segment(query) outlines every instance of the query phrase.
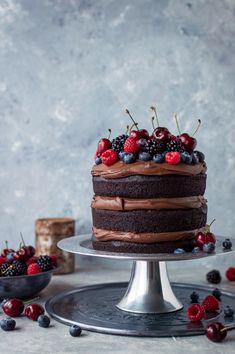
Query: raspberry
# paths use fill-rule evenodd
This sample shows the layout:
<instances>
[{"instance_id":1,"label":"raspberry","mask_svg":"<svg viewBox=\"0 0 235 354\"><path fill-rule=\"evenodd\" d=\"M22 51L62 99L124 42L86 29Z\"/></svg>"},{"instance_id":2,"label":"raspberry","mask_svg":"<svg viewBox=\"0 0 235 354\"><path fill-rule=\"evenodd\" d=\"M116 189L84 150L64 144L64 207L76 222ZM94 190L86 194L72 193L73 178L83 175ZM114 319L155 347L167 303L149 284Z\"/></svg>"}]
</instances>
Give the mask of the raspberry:
<instances>
[{"instance_id":1,"label":"raspberry","mask_svg":"<svg viewBox=\"0 0 235 354\"><path fill-rule=\"evenodd\" d=\"M108 166L112 165L118 160L118 156L116 151L112 149L110 149L106 150L106 151L102 153L101 157L102 161L102 163Z\"/></svg>"},{"instance_id":2,"label":"raspberry","mask_svg":"<svg viewBox=\"0 0 235 354\"><path fill-rule=\"evenodd\" d=\"M139 151L140 147L138 143L135 138L131 137L127 138L127 139L124 144L124 152L129 153L137 153Z\"/></svg>"},{"instance_id":3,"label":"raspberry","mask_svg":"<svg viewBox=\"0 0 235 354\"><path fill-rule=\"evenodd\" d=\"M39 265L37 264L39 263L33 263L29 265L27 269L27 274L29 275L41 273L42 271Z\"/></svg>"},{"instance_id":4,"label":"raspberry","mask_svg":"<svg viewBox=\"0 0 235 354\"><path fill-rule=\"evenodd\" d=\"M165 161L169 164L174 165L179 164L181 159L180 153L176 151L177 152L170 152L166 153L165 157Z\"/></svg>"},{"instance_id":5,"label":"raspberry","mask_svg":"<svg viewBox=\"0 0 235 354\"><path fill-rule=\"evenodd\" d=\"M215 312L218 310L219 310L220 304L219 306L219 301L214 297L216 296L211 295L207 295L209 296L206 296L202 303L203 308L204 306L205 312L210 312L208 313Z\"/></svg>"},{"instance_id":6,"label":"raspberry","mask_svg":"<svg viewBox=\"0 0 235 354\"><path fill-rule=\"evenodd\" d=\"M193 304L189 306L187 310L187 315L190 320L190 321L195 322L201 321L205 316L205 310L203 306L199 304Z\"/></svg>"},{"instance_id":7,"label":"raspberry","mask_svg":"<svg viewBox=\"0 0 235 354\"><path fill-rule=\"evenodd\" d=\"M228 280L231 281L235 281L235 268L233 267L229 267L226 272L225 274Z\"/></svg>"},{"instance_id":8,"label":"raspberry","mask_svg":"<svg viewBox=\"0 0 235 354\"><path fill-rule=\"evenodd\" d=\"M37 257L35 256L31 257L26 263L27 267L28 266L33 263L36 263L37 261Z\"/></svg>"}]
</instances>

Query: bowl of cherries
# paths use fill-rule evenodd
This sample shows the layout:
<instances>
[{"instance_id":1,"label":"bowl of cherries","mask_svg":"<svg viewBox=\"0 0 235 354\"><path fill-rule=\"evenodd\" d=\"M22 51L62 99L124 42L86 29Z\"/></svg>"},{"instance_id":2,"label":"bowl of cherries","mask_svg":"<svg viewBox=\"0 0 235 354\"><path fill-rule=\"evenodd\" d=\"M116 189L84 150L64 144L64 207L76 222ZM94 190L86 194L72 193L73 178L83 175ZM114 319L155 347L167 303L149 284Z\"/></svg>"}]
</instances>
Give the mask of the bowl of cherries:
<instances>
[{"instance_id":1,"label":"bowl of cherries","mask_svg":"<svg viewBox=\"0 0 235 354\"><path fill-rule=\"evenodd\" d=\"M11 298L15 297L21 299L25 299L33 297L46 287L50 282L53 272L57 265L57 260L56 256L41 255L37 256L35 254L35 248L32 246L26 246L24 241L20 245L18 250L9 249L6 241L6 246L0 254L0 298Z\"/></svg>"}]
</instances>

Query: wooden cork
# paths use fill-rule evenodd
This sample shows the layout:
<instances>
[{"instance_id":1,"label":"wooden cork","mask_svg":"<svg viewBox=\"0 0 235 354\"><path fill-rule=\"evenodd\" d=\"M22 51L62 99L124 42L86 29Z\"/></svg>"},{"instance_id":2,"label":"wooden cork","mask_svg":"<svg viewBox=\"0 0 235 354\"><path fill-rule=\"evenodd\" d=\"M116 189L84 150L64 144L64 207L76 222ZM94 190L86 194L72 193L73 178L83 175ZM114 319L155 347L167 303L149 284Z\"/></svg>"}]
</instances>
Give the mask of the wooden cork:
<instances>
[{"instance_id":1,"label":"wooden cork","mask_svg":"<svg viewBox=\"0 0 235 354\"><path fill-rule=\"evenodd\" d=\"M56 255L58 258L58 269L54 274L63 274L70 273L74 271L74 255L70 253L63 251L57 247L57 243L61 240L65 238L73 236L75 233L75 220L71 218L43 218L36 220L35 224L36 244L36 255Z\"/></svg>"}]
</instances>

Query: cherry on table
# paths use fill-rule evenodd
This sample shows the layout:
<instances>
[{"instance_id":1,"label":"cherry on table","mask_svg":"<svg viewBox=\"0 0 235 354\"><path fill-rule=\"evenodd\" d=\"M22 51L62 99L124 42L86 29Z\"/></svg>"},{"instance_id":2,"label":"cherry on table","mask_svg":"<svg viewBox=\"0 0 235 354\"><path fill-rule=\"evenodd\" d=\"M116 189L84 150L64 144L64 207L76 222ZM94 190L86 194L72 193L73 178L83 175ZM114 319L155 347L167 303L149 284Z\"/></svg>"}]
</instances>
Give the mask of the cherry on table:
<instances>
[{"instance_id":1,"label":"cherry on table","mask_svg":"<svg viewBox=\"0 0 235 354\"><path fill-rule=\"evenodd\" d=\"M39 316L44 314L45 311L43 307L39 304L34 303L26 306L24 312L25 316L34 321L38 321L37 320Z\"/></svg>"},{"instance_id":2,"label":"cherry on table","mask_svg":"<svg viewBox=\"0 0 235 354\"><path fill-rule=\"evenodd\" d=\"M208 339L209 339L214 342L220 342L224 340L227 335L227 331L225 326L222 323L218 322L214 322L216 323L209 324L205 329L205 333Z\"/></svg>"},{"instance_id":3,"label":"cherry on table","mask_svg":"<svg viewBox=\"0 0 235 354\"><path fill-rule=\"evenodd\" d=\"M16 298L12 298L3 303L2 308L5 314L11 317L17 317L21 315L23 313L24 309L24 304L22 300Z\"/></svg>"}]
</instances>

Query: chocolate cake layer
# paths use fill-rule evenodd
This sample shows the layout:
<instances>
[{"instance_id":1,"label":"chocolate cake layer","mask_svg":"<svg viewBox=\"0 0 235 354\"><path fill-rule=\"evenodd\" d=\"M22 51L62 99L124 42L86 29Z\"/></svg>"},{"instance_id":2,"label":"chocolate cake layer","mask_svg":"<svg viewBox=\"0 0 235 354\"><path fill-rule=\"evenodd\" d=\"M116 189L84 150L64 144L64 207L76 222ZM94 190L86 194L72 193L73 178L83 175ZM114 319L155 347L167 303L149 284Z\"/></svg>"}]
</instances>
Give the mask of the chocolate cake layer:
<instances>
[{"instance_id":1,"label":"chocolate cake layer","mask_svg":"<svg viewBox=\"0 0 235 354\"><path fill-rule=\"evenodd\" d=\"M206 174L198 174L200 175L189 176L175 175L153 176L133 176L115 179L106 179L102 177L93 177L93 187L95 195L104 196L114 196L136 198L181 197L205 195L204 194L206 187Z\"/></svg>"},{"instance_id":2,"label":"chocolate cake layer","mask_svg":"<svg viewBox=\"0 0 235 354\"><path fill-rule=\"evenodd\" d=\"M192 230L201 228L201 227L205 226L207 217L207 205L196 209L161 210L143 210L121 211L117 211L96 209L92 209L93 225L97 228L109 230L120 231L135 232L139 233L144 232L159 232Z\"/></svg>"},{"instance_id":3,"label":"chocolate cake layer","mask_svg":"<svg viewBox=\"0 0 235 354\"><path fill-rule=\"evenodd\" d=\"M155 253L173 253L176 248L183 248L187 252L191 252L195 245L195 241L193 237L193 239L178 241L174 241L164 242L149 244L144 244L128 242L118 241L105 241L101 242L96 240L93 235L92 242L93 248L97 250L112 252L131 253L148 253L146 254Z\"/></svg>"}]
</instances>

